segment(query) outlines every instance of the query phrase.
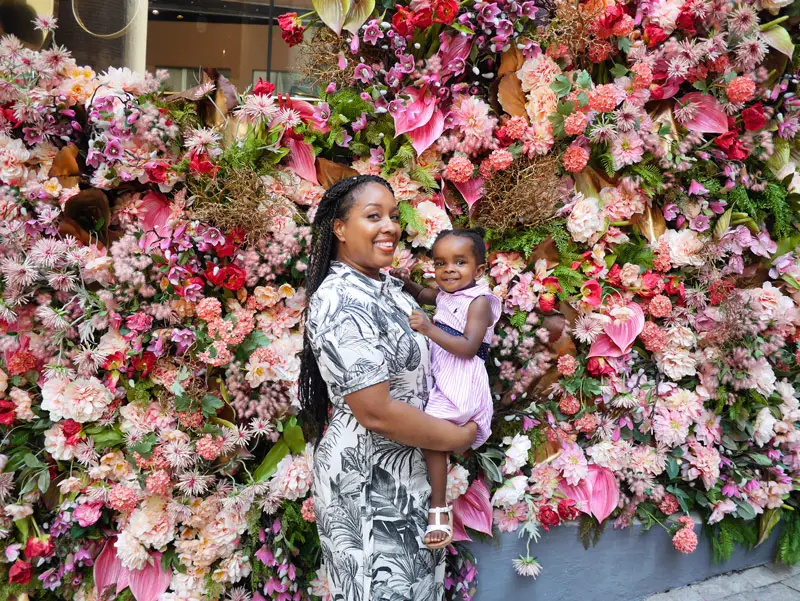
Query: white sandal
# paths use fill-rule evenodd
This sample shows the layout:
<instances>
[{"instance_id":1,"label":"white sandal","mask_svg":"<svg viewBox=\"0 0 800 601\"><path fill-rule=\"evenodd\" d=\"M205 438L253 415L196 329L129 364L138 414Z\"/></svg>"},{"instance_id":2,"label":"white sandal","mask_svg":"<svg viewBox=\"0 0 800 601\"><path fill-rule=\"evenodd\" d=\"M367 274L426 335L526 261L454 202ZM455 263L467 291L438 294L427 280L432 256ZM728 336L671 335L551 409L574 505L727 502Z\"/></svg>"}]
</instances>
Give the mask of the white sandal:
<instances>
[{"instance_id":1,"label":"white sandal","mask_svg":"<svg viewBox=\"0 0 800 601\"><path fill-rule=\"evenodd\" d=\"M453 537L453 507L448 505L443 507L433 507L429 509L429 514L432 513L436 516L435 520L436 524L429 524L426 529L424 538L427 538L427 535L433 532L443 532L447 535L443 540L431 543L424 542L427 548L434 549L438 549L443 548L451 544ZM447 524L441 523L441 513L447 513L449 517Z\"/></svg>"}]
</instances>

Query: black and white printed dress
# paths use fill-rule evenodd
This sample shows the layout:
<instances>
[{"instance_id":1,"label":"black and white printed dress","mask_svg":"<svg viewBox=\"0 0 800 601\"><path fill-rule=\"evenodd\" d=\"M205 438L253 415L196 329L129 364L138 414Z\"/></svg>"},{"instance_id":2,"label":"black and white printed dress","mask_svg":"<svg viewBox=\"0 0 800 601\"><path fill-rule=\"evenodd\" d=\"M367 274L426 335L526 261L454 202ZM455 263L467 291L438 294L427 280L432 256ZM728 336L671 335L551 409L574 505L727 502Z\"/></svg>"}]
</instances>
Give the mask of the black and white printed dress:
<instances>
[{"instance_id":1,"label":"black and white printed dress","mask_svg":"<svg viewBox=\"0 0 800 601\"><path fill-rule=\"evenodd\" d=\"M402 282L386 275L382 281L374 280L341 263L333 261L329 274L309 302L307 332L334 408L333 416L314 457L314 498L317 523L333 601L439 601L443 598L444 550L430 551L423 543L430 493L426 464L420 449L393 442L364 428L357 421L343 397L356 391L389 380L391 398L424 409L430 385L428 341L409 327L408 316L419 305L402 290Z\"/></svg>"}]
</instances>

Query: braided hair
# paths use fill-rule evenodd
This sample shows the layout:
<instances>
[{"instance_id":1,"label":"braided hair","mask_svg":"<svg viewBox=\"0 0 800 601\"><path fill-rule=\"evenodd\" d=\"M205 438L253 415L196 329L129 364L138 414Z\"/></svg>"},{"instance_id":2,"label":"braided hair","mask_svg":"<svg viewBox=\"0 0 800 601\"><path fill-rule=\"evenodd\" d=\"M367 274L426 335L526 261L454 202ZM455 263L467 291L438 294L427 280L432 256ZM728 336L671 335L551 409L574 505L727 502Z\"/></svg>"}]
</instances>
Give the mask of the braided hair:
<instances>
[{"instance_id":1,"label":"braided hair","mask_svg":"<svg viewBox=\"0 0 800 601\"><path fill-rule=\"evenodd\" d=\"M367 184L379 184L394 194L390 184L382 178L374 175L360 175L341 180L333 184L324 194L317 209L312 225L312 241L309 253L306 275L306 292L309 299L318 289L328 274L331 260L335 257L337 240L333 228L334 220L344 220L356 200L356 191ZM322 377L307 335L304 339L299 380L299 397L304 421L315 435L317 445L321 438L327 421L329 402L327 386Z\"/></svg>"},{"instance_id":2,"label":"braided hair","mask_svg":"<svg viewBox=\"0 0 800 601\"><path fill-rule=\"evenodd\" d=\"M481 265L486 263L486 244L484 239L485 231L483 228L465 228L463 229L458 229L442 230L437 236L432 247L432 250L439 241L449 236L454 236L467 238L472 242L473 250L477 265Z\"/></svg>"}]
</instances>

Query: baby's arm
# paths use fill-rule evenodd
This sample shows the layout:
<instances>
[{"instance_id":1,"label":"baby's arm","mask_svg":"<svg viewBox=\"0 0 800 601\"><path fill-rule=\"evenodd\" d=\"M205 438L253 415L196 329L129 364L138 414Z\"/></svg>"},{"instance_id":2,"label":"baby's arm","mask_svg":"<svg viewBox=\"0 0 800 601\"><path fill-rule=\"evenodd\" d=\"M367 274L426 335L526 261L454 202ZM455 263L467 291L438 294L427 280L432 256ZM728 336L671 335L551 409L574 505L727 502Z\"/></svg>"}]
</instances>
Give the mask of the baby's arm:
<instances>
[{"instance_id":1,"label":"baby's arm","mask_svg":"<svg viewBox=\"0 0 800 601\"><path fill-rule=\"evenodd\" d=\"M404 285L403 289L413 297L419 304L432 306L435 305L439 290L435 288L426 287L416 283L411 278L407 269L391 269L391 275L404 281Z\"/></svg>"},{"instance_id":2,"label":"baby's arm","mask_svg":"<svg viewBox=\"0 0 800 601\"><path fill-rule=\"evenodd\" d=\"M476 356L492 320L491 308L489 302L484 296L474 298L469 307L465 329L463 336L455 336L448 334L430 322L423 312L415 311L411 318L411 327L429 338L441 347L452 354L460 357L469 358Z\"/></svg>"}]
</instances>

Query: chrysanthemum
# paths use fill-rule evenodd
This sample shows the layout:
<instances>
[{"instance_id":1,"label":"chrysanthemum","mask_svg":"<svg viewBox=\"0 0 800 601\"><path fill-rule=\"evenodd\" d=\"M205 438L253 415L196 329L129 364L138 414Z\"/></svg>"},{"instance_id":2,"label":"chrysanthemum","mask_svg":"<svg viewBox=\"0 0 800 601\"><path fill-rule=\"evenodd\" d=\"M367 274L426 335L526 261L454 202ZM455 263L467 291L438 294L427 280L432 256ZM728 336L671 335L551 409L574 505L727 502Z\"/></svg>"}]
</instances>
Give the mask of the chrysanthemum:
<instances>
[{"instance_id":1,"label":"chrysanthemum","mask_svg":"<svg viewBox=\"0 0 800 601\"><path fill-rule=\"evenodd\" d=\"M196 459L195 453L189 441L179 440L169 442L163 446L163 455L166 461L175 469L185 469L195 463Z\"/></svg>"},{"instance_id":2,"label":"chrysanthemum","mask_svg":"<svg viewBox=\"0 0 800 601\"><path fill-rule=\"evenodd\" d=\"M227 596L227 601L251 601L252 595L246 588L242 587L233 587L229 592Z\"/></svg>"},{"instance_id":3,"label":"chrysanthemum","mask_svg":"<svg viewBox=\"0 0 800 601\"><path fill-rule=\"evenodd\" d=\"M55 30L57 26L58 19L50 15L39 15L32 21L34 25L34 29L44 32L45 34Z\"/></svg>"},{"instance_id":4,"label":"chrysanthemum","mask_svg":"<svg viewBox=\"0 0 800 601\"><path fill-rule=\"evenodd\" d=\"M677 121L682 124L692 121L698 114L700 110L700 106L697 102L678 103L677 107L673 109L673 113Z\"/></svg>"},{"instance_id":5,"label":"chrysanthemum","mask_svg":"<svg viewBox=\"0 0 800 601\"><path fill-rule=\"evenodd\" d=\"M692 65L684 56L673 56L667 63L667 75L669 79L678 79L686 77Z\"/></svg>"},{"instance_id":6,"label":"chrysanthemum","mask_svg":"<svg viewBox=\"0 0 800 601\"><path fill-rule=\"evenodd\" d=\"M513 565L518 575L529 577L536 579L543 569L540 563L535 558L528 556L521 556L512 560Z\"/></svg>"},{"instance_id":7,"label":"chrysanthemum","mask_svg":"<svg viewBox=\"0 0 800 601\"><path fill-rule=\"evenodd\" d=\"M601 143L609 143L617 134L616 126L612 123L601 119L590 126L588 133L588 137L592 142L600 144Z\"/></svg>"},{"instance_id":8,"label":"chrysanthemum","mask_svg":"<svg viewBox=\"0 0 800 601\"><path fill-rule=\"evenodd\" d=\"M640 110L626 101L622 106L614 112L618 131L625 132L633 130L640 117Z\"/></svg>"},{"instance_id":9,"label":"chrysanthemum","mask_svg":"<svg viewBox=\"0 0 800 601\"><path fill-rule=\"evenodd\" d=\"M572 333L579 341L590 345L603 331L603 324L591 314L580 315L572 327Z\"/></svg>"},{"instance_id":10,"label":"chrysanthemum","mask_svg":"<svg viewBox=\"0 0 800 601\"><path fill-rule=\"evenodd\" d=\"M274 426L268 419L257 417L252 419L249 425L249 432L255 437L267 436L274 431Z\"/></svg>"},{"instance_id":11,"label":"chrysanthemum","mask_svg":"<svg viewBox=\"0 0 800 601\"><path fill-rule=\"evenodd\" d=\"M36 315L41 321L45 328L56 331L62 331L67 329L70 324L68 319L67 319L65 311L53 307L49 305L41 305L36 310Z\"/></svg>"},{"instance_id":12,"label":"chrysanthemum","mask_svg":"<svg viewBox=\"0 0 800 601\"><path fill-rule=\"evenodd\" d=\"M192 129L187 135L185 139L185 146L188 151L194 154L207 154L211 156L215 156L221 152L219 148L219 143L221 139L221 135L213 129L209 128L201 128L199 129Z\"/></svg>"},{"instance_id":13,"label":"chrysanthemum","mask_svg":"<svg viewBox=\"0 0 800 601\"><path fill-rule=\"evenodd\" d=\"M200 496L206 494L213 484L215 479L213 475L206 474L202 474L196 472L188 472L179 476L177 488L184 494L192 496Z\"/></svg>"},{"instance_id":14,"label":"chrysanthemum","mask_svg":"<svg viewBox=\"0 0 800 601\"><path fill-rule=\"evenodd\" d=\"M736 53L737 63L746 71L752 70L763 60L767 52L767 43L758 35L743 39L736 49Z\"/></svg>"},{"instance_id":15,"label":"chrysanthemum","mask_svg":"<svg viewBox=\"0 0 800 601\"><path fill-rule=\"evenodd\" d=\"M278 113L279 108L276 106L274 97L270 95L250 95L245 98L244 103L235 112L244 120L255 125L265 124L269 124L270 120Z\"/></svg>"},{"instance_id":16,"label":"chrysanthemum","mask_svg":"<svg viewBox=\"0 0 800 601\"><path fill-rule=\"evenodd\" d=\"M292 128L302 123L301 116L297 110L288 108L281 108L279 110L271 123L272 127L282 124L284 124L287 129Z\"/></svg>"},{"instance_id":17,"label":"chrysanthemum","mask_svg":"<svg viewBox=\"0 0 800 601\"><path fill-rule=\"evenodd\" d=\"M759 23L759 19L757 13L751 4L742 4L735 10L731 14L729 18L729 30L736 35L743 36L751 32Z\"/></svg>"}]
</instances>

